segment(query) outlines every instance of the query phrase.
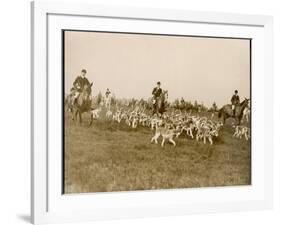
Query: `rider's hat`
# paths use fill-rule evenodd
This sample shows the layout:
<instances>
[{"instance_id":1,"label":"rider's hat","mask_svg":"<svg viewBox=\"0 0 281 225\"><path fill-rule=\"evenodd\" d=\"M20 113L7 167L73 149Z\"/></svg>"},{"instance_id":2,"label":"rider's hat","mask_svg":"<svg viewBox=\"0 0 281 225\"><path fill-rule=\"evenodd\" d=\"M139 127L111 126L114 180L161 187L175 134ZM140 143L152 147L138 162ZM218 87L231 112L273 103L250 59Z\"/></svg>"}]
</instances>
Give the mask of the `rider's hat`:
<instances>
[{"instance_id":1,"label":"rider's hat","mask_svg":"<svg viewBox=\"0 0 281 225\"><path fill-rule=\"evenodd\" d=\"M235 93L238 93L238 90L235 90Z\"/></svg>"},{"instance_id":2,"label":"rider's hat","mask_svg":"<svg viewBox=\"0 0 281 225\"><path fill-rule=\"evenodd\" d=\"M86 69L82 69L81 72L83 73L87 73Z\"/></svg>"},{"instance_id":3,"label":"rider's hat","mask_svg":"<svg viewBox=\"0 0 281 225\"><path fill-rule=\"evenodd\" d=\"M157 85L160 85L161 84L159 80L157 83Z\"/></svg>"}]
</instances>

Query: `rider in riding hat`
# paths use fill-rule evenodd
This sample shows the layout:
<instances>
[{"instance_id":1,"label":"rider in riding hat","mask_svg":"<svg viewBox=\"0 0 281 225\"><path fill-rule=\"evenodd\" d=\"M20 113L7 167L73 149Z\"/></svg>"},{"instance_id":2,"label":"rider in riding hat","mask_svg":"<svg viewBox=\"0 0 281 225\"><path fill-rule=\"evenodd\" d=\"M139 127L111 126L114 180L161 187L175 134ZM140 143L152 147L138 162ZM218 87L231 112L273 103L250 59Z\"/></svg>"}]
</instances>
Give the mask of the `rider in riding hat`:
<instances>
[{"instance_id":1,"label":"rider in riding hat","mask_svg":"<svg viewBox=\"0 0 281 225\"><path fill-rule=\"evenodd\" d=\"M82 73L78 76L77 77L73 83L73 88L72 86L71 90L74 94L73 104L74 103L75 103L79 95L82 91L86 85L90 85L90 83L88 79L87 80L86 75L87 71L84 69L82 69L81 72Z\"/></svg>"},{"instance_id":2,"label":"rider in riding hat","mask_svg":"<svg viewBox=\"0 0 281 225\"><path fill-rule=\"evenodd\" d=\"M157 98L159 98L162 93L162 89L160 88L161 84L159 80L157 83L157 86L153 89L152 93L153 97L153 106L155 110L156 107Z\"/></svg>"},{"instance_id":3,"label":"rider in riding hat","mask_svg":"<svg viewBox=\"0 0 281 225\"><path fill-rule=\"evenodd\" d=\"M234 94L231 99L232 108L233 112L233 116L235 116L235 110L237 105L240 104L240 99L238 94L238 90L235 90Z\"/></svg>"}]
</instances>

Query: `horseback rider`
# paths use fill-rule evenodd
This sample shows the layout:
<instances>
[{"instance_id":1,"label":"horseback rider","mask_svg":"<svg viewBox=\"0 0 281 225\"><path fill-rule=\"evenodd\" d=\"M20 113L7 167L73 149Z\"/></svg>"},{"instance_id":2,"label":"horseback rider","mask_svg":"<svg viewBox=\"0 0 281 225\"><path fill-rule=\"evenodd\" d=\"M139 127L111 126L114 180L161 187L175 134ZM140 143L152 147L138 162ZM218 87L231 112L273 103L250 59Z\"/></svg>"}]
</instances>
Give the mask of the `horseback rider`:
<instances>
[{"instance_id":1,"label":"horseback rider","mask_svg":"<svg viewBox=\"0 0 281 225\"><path fill-rule=\"evenodd\" d=\"M108 98L111 93L109 89L110 88L107 88L105 94L106 98Z\"/></svg>"},{"instance_id":2,"label":"horseback rider","mask_svg":"<svg viewBox=\"0 0 281 225\"><path fill-rule=\"evenodd\" d=\"M90 85L90 83L88 79L87 80L86 75L87 71L84 69L82 69L81 72L82 73L78 76L77 77L73 83L73 88L72 86L71 91L74 95L73 102L73 104L75 104L79 95L82 91L86 85Z\"/></svg>"},{"instance_id":3,"label":"horseback rider","mask_svg":"<svg viewBox=\"0 0 281 225\"><path fill-rule=\"evenodd\" d=\"M181 97L180 103L180 107L182 110L185 106L185 101L183 97Z\"/></svg>"},{"instance_id":4,"label":"horseback rider","mask_svg":"<svg viewBox=\"0 0 281 225\"><path fill-rule=\"evenodd\" d=\"M152 97L153 101L153 106L154 110L156 109L157 99L161 96L162 92L160 80L159 82L158 80L157 85L153 90L152 92L153 98Z\"/></svg>"},{"instance_id":5,"label":"horseback rider","mask_svg":"<svg viewBox=\"0 0 281 225\"><path fill-rule=\"evenodd\" d=\"M233 116L235 116L235 113L236 107L239 103L240 105L240 99L238 94L238 90L235 90L234 94L231 99L231 105L233 113Z\"/></svg>"}]
</instances>

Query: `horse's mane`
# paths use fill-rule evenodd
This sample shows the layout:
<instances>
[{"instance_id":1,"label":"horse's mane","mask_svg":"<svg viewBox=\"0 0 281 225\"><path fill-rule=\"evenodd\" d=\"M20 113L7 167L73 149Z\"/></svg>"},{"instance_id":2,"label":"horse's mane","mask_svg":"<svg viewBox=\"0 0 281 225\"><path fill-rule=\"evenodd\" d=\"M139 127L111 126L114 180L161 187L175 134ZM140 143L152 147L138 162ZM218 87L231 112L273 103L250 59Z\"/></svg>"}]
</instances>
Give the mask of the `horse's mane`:
<instances>
[{"instance_id":1,"label":"horse's mane","mask_svg":"<svg viewBox=\"0 0 281 225\"><path fill-rule=\"evenodd\" d=\"M249 100L245 98L240 104L241 107L245 106L244 107L244 108L247 107Z\"/></svg>"}]
</instances>

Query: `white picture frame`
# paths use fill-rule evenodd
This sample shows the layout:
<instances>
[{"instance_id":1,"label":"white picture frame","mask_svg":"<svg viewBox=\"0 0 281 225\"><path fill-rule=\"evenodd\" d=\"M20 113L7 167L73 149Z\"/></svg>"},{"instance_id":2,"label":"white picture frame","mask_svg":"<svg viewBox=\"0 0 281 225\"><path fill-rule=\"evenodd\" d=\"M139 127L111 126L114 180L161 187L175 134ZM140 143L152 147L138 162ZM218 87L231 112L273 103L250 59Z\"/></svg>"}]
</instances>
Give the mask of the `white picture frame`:
<instances>
[{"instance_id":1,"label":"white picture frame","mask_svg":"<svg viewBox=\"0 0 281 225\"><path fill-rule=\"evenodd\" d=\"M179 10L173 10L121 7L111 7L98 5L71 3L35 1L32 5L32 120L31 179L32 177L31 217L34 224L127 218L179 215L194 213L220 212L246 210L268 209L272 208L273 202L273 73L272 16L230 14L226 13L194 12ZM53 75L61 69L60 51L55 50L61 48L58 31L62 29L72 28L84 30L96 25L95 29L106 30L110 29L120 31L131 30L145 32L153 32L158 25L158 33L188 32L181 30L182 26L188 26L192 35L234 36L251 38L255 41L253 45L252 78L253 83L252 98L252 103L255 108L253 115L253 160L252 164L253 184L248 187L233 187L148 191L144 191L120 193L68 195L61 195L60 176L55 172L61 168L61 161L55 158L60 147L54 136L58 136L60 121L56 119L56 114L61 115L59 111L53 111L61 102L57 100L56 88L60 88L58 77Z\"/></svg>"}]
</instances>

